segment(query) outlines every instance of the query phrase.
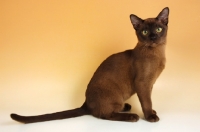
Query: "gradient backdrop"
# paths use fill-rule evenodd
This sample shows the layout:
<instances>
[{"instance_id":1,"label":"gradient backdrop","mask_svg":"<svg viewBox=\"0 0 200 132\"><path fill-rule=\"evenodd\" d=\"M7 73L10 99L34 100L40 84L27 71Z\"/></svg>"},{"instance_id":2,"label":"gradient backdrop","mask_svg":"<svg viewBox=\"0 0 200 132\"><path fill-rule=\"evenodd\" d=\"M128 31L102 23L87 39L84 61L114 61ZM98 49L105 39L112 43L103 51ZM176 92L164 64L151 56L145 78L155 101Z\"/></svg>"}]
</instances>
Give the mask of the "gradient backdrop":
<instances>
[{"instance_id":1,"label":"gradient backdrop","mask_svg":"<svg viewBox=\"0 0 200 132\"><path fill-rule=\"evenodd\" d=\"M9 120L9 113L14 112L28 114L39 114L74 108L80 106L83 102L85 98L84 93L88 83L94 72L101 62L111 54L133 48L137 42L134 30L129 19L130 13L135 14L142 18L156 17L161 10L167 6L170 8L168 40L166 52L167 60L166 68L157 81L154 90L153 98L156 106L160 108L161 113L164 108L168 108L171 102L177 101L178 104L173 104L177 111L189 108L183 104L189 102L196 103L191 107L196 106L193 110L200 112L199 96L200 88L200 73L199 69L200 65L200 0L164 0L153 0L149 1L141 0L125 0L121 1L113 0L37 0L1 0L0 3L0 111L3 112L5 117ZM142 112L136 96L129 101L138 105L135 109ZM158 101L164 101L164 103Z\"/></svg>"}]
</instances>

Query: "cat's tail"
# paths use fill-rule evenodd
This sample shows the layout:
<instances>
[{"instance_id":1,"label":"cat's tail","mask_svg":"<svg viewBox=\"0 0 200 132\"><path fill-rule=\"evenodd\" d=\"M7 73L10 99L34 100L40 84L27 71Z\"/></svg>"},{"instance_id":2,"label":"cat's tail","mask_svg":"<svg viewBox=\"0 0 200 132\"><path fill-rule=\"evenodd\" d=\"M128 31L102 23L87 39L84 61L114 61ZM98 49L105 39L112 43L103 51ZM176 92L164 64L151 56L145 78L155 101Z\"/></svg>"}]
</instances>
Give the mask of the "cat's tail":
<instances>
[{"instance_id":1,"label":"cat's tail","mask_svg":"<svg viewBox=\"0 0 200 132\"><path fill-rule=\"evenodd\" d=\"M57 120L61 119L70 118L76 117L84 115L89 115L90 113L88 109L87 108L86 103L84 103L80 108L72 109L73 110L68 110L60 112L59 112L48 114L33 116L21 116L16 114L12 114L10 115L12 119L22 123L30 123L41 122L53 120Z\"/></svg>"}]
</instances>

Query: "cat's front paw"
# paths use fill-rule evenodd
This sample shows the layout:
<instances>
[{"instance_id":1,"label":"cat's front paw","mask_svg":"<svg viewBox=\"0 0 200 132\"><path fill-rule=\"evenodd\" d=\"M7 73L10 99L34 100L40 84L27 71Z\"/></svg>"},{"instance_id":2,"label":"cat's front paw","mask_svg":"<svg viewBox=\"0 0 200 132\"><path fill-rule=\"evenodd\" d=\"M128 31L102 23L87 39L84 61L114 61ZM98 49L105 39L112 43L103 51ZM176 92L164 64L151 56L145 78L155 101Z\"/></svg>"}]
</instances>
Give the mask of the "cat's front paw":
<instances>
[{"instance_id":1,"label":"cat's front paw","mask_svg":"<svg viewBox=\"0 0 200 132\"><path fill-rule=\"evenodd\" d=\"M152 110L153 112L153 114L157 114L158 113L154 110Z\"/></svg>"},{"instance_id":2,"label":"cat's front paw","mask_svg":"<svg viewBox=\"0 0 200 132\"><path fill-rule=\"evenodd\" d=\"M146 120L150 122L158 122L159 121L159 117L155 114L151 114L153 115L148 116Z\"/></svg>"}]
</instances>

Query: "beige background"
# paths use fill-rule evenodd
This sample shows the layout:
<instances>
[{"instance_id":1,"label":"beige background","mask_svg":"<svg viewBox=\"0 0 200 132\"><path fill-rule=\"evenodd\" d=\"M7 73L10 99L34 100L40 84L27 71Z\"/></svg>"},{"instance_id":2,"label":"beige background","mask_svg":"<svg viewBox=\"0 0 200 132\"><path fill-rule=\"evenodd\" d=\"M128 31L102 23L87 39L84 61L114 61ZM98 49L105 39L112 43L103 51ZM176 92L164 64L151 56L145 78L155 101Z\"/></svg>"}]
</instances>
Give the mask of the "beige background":
<instances>
[{"instance_id":1,"label":"beige background","mask_svg":"<svg viewBox=\"0 0 200 132\"><path fill-rule=\"evenodd\" d=\"M94 72L101 62L111 54L133 48L137 42L136 36L129 19L131 13L135 14L142 18L156 17L161 10L166 6L170 7L169 25L167 50L167 63L166 68L158 80L154 88L153 95L153 101L156 107L159 108L160 113L168 114L170 110L179 113L185 109L187 113L200 112L199 96L200 88L200 74L199 70L200 64L200 12L200 0L169 0L163 1L159 0L143 1L125 0L121 1L111 0L53 0L49 1L45 0L1 0L0 3L0 111L5 114L1 115L9 121L9 113L14 112L28 114L39 114L74 108L80 106L83 102L85 98L84 93L88 83ZM135 95L129 102L137 106L132 110L138 112L142 117L141 108Z\"/></svg>"}]
</instances>

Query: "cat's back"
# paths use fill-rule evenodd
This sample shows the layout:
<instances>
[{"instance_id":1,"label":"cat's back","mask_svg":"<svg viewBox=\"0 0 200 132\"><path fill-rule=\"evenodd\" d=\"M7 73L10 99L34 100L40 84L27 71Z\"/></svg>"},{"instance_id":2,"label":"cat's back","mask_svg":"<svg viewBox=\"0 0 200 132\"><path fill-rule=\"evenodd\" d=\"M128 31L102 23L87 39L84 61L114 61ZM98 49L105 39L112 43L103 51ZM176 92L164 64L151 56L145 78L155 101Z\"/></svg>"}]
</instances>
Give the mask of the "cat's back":
<instances>
[{"instance_id":1,"label":"cat's back","mask_svg":"<svg viewBox=\"0 0 200 132\"><path fill-rule=\"evenodd\" d=\"M101 83L106 81L107 80L114 81L121 80L119 79L124 80L124 78L128 76L132 60L131 58L132 56L132 50L125 50L127 51L117 53L110 56L101 63L99 67L98 67L91 80L89 84L89 86L93 85L97 85Z\"/></svg>"},{"instance_id":2,"label":"cat's back","mask_svg":"<svg viewBox=\"0 0 200 132\"><path fill-rule=\"evenodd\" d=\"M110 56L102 62L98 68L95 73L100 72L104 72L102 73L107 72L107 73L112 72L117 73L117 71L121 71L125 68L129 67L131 62L132 52L132 50L125 50L127 51L117 53Z\"/></svg>"},{"instance_id":3,"label":"cat's back","mask_svg":"<svg viewBox=\"0 0 200 132\"><path fill-rule=\"evenodd\" d=\"M110 56L105 60L101 63L101 64L97 69L89 83L87 88L86 93L87 102L93 102L94 100L99 101L99 99L102 100L102 98L110 97L111 96L115 96L120 99L128 99L133 92L131 88L131 77L132 50L126 50L126 51L114 54Z\"/></svg>"}]
</instances>

